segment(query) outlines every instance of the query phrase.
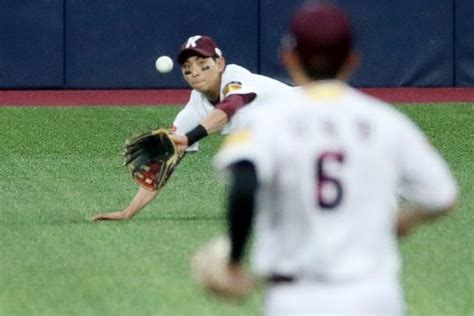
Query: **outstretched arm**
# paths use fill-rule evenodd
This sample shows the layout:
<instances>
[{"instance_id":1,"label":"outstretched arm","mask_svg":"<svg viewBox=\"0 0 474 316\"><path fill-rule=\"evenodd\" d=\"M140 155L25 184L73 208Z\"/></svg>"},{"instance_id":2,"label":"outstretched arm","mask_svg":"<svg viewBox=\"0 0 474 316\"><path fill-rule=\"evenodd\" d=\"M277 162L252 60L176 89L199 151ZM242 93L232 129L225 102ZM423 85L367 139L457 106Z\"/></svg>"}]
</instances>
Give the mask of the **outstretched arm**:
<instances>
[{"instance_id":1,"label":"outstretched arm","mask_svg":"<svg viewBox=\"0 0 474 316\"><path fill-rule=\"evenodd\" d=\"M126 220L131 218L148 205L157 195L159 191L153 191L147 190L141 187L140 186L138 191L130 203L125 209L121 211L104 213L95 215L92 219L93 221L110 220Z\"/></svg>"},{"instance_id":2,"label":"outstretched arm","mask_svg":"<svg viewBox=\"0 0 474 316\"><path fill-rule=\"evenodd\" d=\"M161 182L161 186L156 190L149 190L139 185L139 189L130 203L126 208L121 211L111 212L98 214L92 217L92 221L113 220L125 220L130 219L133 217L155 199L158 194L159 190L165 185L173 173L176 167L181 161L184 158L185 154L180 154L178 160L174 166L168 169L168 171Z\"/></svg>"}]
</instances>

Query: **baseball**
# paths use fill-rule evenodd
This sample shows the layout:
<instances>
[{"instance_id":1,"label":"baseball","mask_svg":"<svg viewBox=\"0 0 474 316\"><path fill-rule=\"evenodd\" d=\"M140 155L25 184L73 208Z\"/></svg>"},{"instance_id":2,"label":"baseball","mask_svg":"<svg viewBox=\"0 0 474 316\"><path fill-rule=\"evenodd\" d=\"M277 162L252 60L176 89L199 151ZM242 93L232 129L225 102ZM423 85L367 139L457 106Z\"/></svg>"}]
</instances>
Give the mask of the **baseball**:
<instances>
[{"instance_id":1,"label":"baseball","mask_svg":"<svg viewBox=\"0 0 474 316\"><path fill-rule=\"evenodd\" d=\"M173 60L168 56L161 56L156 60L155 65L155 66L158 72L162 73L166 73L170 72L173 68Z\"/></svg>"}]
</instances>

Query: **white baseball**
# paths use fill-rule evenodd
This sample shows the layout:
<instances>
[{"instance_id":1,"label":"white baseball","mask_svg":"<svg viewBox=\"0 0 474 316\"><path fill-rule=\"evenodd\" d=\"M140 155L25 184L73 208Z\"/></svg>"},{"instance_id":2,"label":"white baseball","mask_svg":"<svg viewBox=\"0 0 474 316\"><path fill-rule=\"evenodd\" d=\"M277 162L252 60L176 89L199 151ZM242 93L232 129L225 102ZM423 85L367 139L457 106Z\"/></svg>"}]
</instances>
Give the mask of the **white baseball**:
<instances>
[{"instance_id":1,"label":"white baseball","mask_svg":"<svg viewBox=\"0 0 474 316\"><path fill-rule=\"evenodd\" d=\"M173 68L173 60L168 56L160 56L155 62L155 66L158 72L162 73L166 73L170 72Z\"/></svg>"}]
</instances>

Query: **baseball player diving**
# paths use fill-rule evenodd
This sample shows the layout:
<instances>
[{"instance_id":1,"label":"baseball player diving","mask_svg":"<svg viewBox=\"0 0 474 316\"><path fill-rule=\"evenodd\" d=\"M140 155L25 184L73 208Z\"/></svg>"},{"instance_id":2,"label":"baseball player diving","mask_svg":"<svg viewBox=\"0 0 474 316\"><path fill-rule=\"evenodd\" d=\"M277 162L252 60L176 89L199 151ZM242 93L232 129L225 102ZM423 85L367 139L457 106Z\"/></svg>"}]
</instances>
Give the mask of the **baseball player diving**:
<instances>
[{"instance_id":1,"label":"baseball player diving","mask_svg":"<svg viewBox=\"0 0 474 316\"><path fill-rule=\"evenodd\" d=\"M288 90L272 107L260 108L247 114L257 118L258 124L248 126L228 136L215 159L216 167L229 173L228 220L228 237L230 241L228 257L222 255L226 248L221 239L198 250L193 259L193 270L198 281L209 290L231 298L239 298L248 294L254 281L242 263L250 233L255 235L251 262L255 273L268 282L263 309L265 315L403 315L405 311L403 293L399 279L400 257L397 247L397 236L407 235L416 227L439 218L453 208L457 194L457 185L446 163L415 124L391 106L349 87L344 81L355 67L357 58L352 49L353 33L349 19L344 11L330 4L313 4L300 7L292 18L288 34L283 43L282 60L294 83L303 88ZM398 210L394 196L404 197L408 204L406 209Z\"/></svg>"},{"instance_id":2,"label":"baseball player diving","mask_svg":"<svg viewBox=\"0 0 474 316\"><path fill-rule=\"evenodd\" d=\"M165 176L148 175L159 169L148 164L155 151L152 146L160 146L159 140L155 140L144 137L140 137L127 146L126 153L126 161L132 165L134 178L142 185L128 206L121 211L98 214L91 218L96 221L103 220L119 220L130 219L153 200L157 195L159 191L156 184L158 178L162 179L159 185L163 185L171 174L174 167L184 155L183 152L190 152L198 150L199 140L214 132L220 131L224 134L228 134L239 125L240 112L245 112L248 108L259 107L266 104L280 92L292 89L288 85L267 77L252 73L243 67L233 64L226 65L226 61L222 52L212 38L205 36L197 35L189 38L184 42L177 57L177 61L181 66L182 76L192 89L189 100L185 106L178 114L173 123L173 135L169 136L176 145L176 150L180 153L180 157L174 160L173 167L168 169ZM142 160L143 152L148 155Z\"/></svg>"}]
</instances>

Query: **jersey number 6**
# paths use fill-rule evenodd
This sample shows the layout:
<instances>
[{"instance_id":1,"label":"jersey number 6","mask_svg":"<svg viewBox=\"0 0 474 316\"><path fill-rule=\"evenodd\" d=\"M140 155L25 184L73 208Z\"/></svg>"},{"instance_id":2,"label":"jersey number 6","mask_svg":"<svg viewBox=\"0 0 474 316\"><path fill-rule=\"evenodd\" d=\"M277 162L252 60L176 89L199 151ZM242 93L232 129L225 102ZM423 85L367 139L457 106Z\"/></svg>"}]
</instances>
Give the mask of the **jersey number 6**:
<instances>
[{"instance_id":1,"label":"jersey number 6","mask_svg":"<svg viewBox=\"0 0 474 316\"><path fill-rule=\"evenodd\" d=\"M327 174L327 165L334 164L341 165L344 161L344 154L341 152L331 151L327 151L322 153L317 160L317 166L316 170L317 174L317 202L320 207L324 210L329 210L335 208L339 205L342 200L343 196L343 188L340 180L334 177ZM332 186L332 194L328 194L328 191L331 190L330 186Z\"/></svg>"}]
</instances>

